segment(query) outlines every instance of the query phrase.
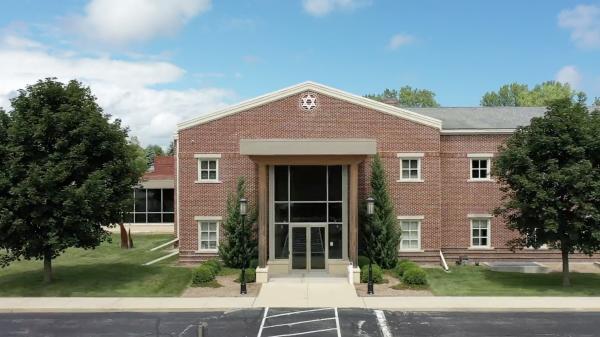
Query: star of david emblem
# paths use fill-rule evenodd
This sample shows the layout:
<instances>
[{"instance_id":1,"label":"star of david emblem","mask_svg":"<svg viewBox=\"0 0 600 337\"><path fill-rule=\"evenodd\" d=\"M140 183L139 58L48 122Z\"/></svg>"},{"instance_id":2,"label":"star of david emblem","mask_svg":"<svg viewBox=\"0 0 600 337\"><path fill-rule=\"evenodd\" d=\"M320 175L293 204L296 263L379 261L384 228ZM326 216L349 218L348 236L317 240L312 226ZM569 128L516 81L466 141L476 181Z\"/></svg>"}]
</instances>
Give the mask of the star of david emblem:
<instances>
[{"instance_id":1,"label":"star of david emblem","mask_svg":"<svg viewBox=\"0 0 600 337\"><path fill-rule=\"evenodd\" d=\"M306 110L310 110L315 109L317 105L316 106L317 99L315 95L311 93L305 93L301 98L301 107Z\"/></svg>"}]
</instances>

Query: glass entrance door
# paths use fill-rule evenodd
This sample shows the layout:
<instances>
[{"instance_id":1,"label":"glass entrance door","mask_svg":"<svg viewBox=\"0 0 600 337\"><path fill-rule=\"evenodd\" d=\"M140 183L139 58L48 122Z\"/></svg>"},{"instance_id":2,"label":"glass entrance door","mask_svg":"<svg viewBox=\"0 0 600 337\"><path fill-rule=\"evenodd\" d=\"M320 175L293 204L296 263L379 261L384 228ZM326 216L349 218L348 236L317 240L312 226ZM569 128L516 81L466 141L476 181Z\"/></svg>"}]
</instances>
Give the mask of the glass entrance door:
<instances>
[{"instance_id":1,"label":"glass entrance door","mask_svg":"<svg viewBox=\"0 0 600 337\"><path fill-rule=\"evenodd\" d=\"M324 270L326 266L326 229L324 225L292 225L291 230L291 236L292 244L290 248L291 252L291 260L292 269L297 270Z\"/></svg>"},{"instance_id":2,"label":"glass entrance door","mask_svg":"<svg viewBox=\"0 0 600 337\"><path fill-rule=\"evenodd\" d=\"M310 227L310 240L311 244L310 249L310 269L313 270L325 269L325 231L325 227Z\"/></svg>"},{"instance_id":3,"label":"glass entrance door","mask_svg":"<svg viewBox=\"0 0 600 337\"><path fill-rule=\"evenodd\" d=\"M292 269L306 269L307 267L307 227L292 227L292 242L291 249Z\"/></svg>"}]
</instances>

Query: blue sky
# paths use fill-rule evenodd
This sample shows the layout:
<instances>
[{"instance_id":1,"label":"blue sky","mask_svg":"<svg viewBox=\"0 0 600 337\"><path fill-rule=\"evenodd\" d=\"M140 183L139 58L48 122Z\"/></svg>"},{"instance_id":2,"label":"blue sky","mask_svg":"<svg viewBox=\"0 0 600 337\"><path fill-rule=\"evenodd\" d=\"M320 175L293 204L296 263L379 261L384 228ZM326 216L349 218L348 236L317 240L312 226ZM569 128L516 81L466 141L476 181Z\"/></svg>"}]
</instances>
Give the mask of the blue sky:
<instances>
[{"instance_id":1,"label":"blue sky","mask_svg":"<svg viewBox=\"0 0 600 337\"><path fill-rule=\"evenodd\" d=\"M144 143L166 144L180 121L249 98L306 80L316 81L357 94L372 93L405 85L433 90L443 106L478 106L481 94L513 81L531 85L548 80L564 80L591 97L600 96L600 1L411 1L355 0L258 0L236 1L184 0L119 0L23 1L4 1L0 18L0 106L8 107L8 99L18 89L40 77L55 76L62 80L77 78L91 86L105 110L122 119Z\"/></svg>"}]
</instances>

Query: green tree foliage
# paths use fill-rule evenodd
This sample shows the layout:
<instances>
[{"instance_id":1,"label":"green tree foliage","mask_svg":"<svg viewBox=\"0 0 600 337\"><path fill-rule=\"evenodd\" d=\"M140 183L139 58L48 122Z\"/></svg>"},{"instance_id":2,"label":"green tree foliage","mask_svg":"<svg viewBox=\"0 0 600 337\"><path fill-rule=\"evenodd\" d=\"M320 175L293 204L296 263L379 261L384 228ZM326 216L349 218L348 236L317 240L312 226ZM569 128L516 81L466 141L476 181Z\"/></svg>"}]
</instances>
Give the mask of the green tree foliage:
<instances>
[{"instance_id":1,"label":"green tree foliage","mask_svg":"<svg viewBox=\"0 0 600 337\"><path fill-rule=\"evenodd\" d=\"M133 154L127 140L127 130L121 126L120 120L110 121L110 116L102 112L90 90L75 80L65 84L52 79L46 79L19 91L17 96L11 100L10 114L0 113L0 149L3 153L0 169L0 248L5 251L0 256L0 263L3 267L20 258L44 260L44 277L47 282L52 281L52 268L51 261L70 247L89 249L96 247L110 235L102 227L112 226L120 221L131 200L131 186L139 180L139 171L135 170Z\"/></svg>"},{"instance_id":2,"label":"green tree foliage","mask_svg":"<svg viewBox=\"0 0 600 337\"><path fill-rule=\"evenodd\" d=\"M245 196L245 180L239 177L238 181L236 191L228 196L227 203L227 216L224 222L225 239L220 242L219 249L219 254L225 265L235 268L241 268L246 256L246 264L253 258L257 256L256 214L254 208L249 205L244 227L242 230L242 218L239 208L239 200Z\"/></svg>"},{"instance_id":3,"label":"green tree foliage","mask_svg":"<svg viewBox=\"0 0 600 337\"><path fill-rule=\"evenodd\" d=\"M439 103L435 99L436 94L430 90L413 88L410 86L403 86L399 91L392 89L385 89L382 94L371 94L364 96L379 101L389 101L391 100L396 102L395 104L402 107L440 107Z\"/></svg>"},{"instance_id":4,"label":"green tree foliage","mask_svg":"<svg viewBox=\"0 0 600 337\"><path fill-rule=\"evenodd\" d=\"M154 158L157 156L164 156L165 154L163 148L158 145L154 145L152 144L147 146L144 150L146 159L147 167L151 167L154 163Z\"/></svg>"},{"instance_id":5,"label":"green tree foliage","mask_svg":"<svg viewBox=\"0 0 600 337\"><path fill-rule=\"evenodd\" d=\"M172 140L169 144L166 154L166 155L170 156L174 156L175 154L175 142L173 141Z\"/></svg>"},{"instance_id":6,"label":"green tree foliage","mask_svg":"<svg viewBox=\"0 0 600 337\"><path fill-rule=\"evenodd\" d=\"M501 184L501 188L505 195L502 206L495 210L496 214L503 216L507 222L508 227L519 232L521 237L508 243L514 248L531 247L538 248L545 244L562 250L563 270L563 285L570 285L568 256L575 251L591 254L600 250L600 114L596 112L589 112L582 100L563 99L551 102L544 117L533 118L529 126L519 128L503 147L494 164L493 173Z\"/></svg>"},{"instance_id":7,"label":"green tree foliage","mask_svg":"<svg viewBox=\"0 0 600 337\"><path fill-rule=\"evenodd\" d=\"M553 81L548 81L534 86L534 88L530 90L528 86L524 84L514 83L508 84L501 86L497 92L488 92L483 95L481 102L481 106L547 106L551 101L559 99L572 99L577 96L583 95L583 92L575 92L568 83L564 83Z\"/></svg>"},{"instance_id":8,"label":"green tree foliage","mask_svg":"<svg viewBox=\"0 0 600 337\"><path fill-rule=\"evenodd\" d=\"M148 167L147 163L146 154L144 150L140 145L140 143L137 137L134 136L129 139L129 147L132 154L133 160L133 164L137 172L140 172L140 176L144 174L147 171Z\"/></svg>"},{"instance_id":9,"label":"green tree foliage","mask_svg":"<svg viewBox=\"0 0 600 337\"><path fill-rule=\"evenodd\" d=\"M372 161L371 170L371 182L372 196L375 200L375 208L373 216L364 215L363 222L365 246L366 250L368 256L372 257L373 261L383 268L388 269L395 267L397 259L397 255L401 233L398 227L392 202L389 195L383 166L380 158L377 154Z\"/></svg>"},{"instance_id":10,"label":"green tree foliage","mask_svg":"<svg viewBox=\"0 0 600 337\"><path fill-rule=\"evenodd\" d=\"M595 97L593 103L594 106L596 107L600 107L600 97Z\"/></svg>"},{"instance_id":11,"label":"green tree foliage","mask_svg":"<svg viewBox=\"0 0 600 337\"><path fill-rule=\"evenodd\" d=\"M521 106L523 97L529 92L527 84L512 83L501 86L498 92L489 92L485 93L481 100L481 106Z\"/></svg>"}]
</instances>

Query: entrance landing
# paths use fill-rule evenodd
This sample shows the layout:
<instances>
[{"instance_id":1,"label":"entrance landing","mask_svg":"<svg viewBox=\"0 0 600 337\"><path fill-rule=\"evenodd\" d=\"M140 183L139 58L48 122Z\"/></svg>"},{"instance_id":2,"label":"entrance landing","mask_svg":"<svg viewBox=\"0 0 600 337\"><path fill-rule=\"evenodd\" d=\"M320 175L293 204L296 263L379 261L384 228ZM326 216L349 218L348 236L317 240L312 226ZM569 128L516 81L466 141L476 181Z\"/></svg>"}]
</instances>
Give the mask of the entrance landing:
<instances>
[{"instance_id":1,"label":"entrance landing","mask_svg":"<svg viewBox=\"0 0 600 337\"><path fill-rule=\"evenodd\" d=\"M257 307L328 307L332 306L339 307L360 307L364 306L364 302L357 296L354 286L348 282L348 278L330 276L326 274L303 273L271 277L268 283L263 284L254 304Z\"/></svg>"}]
</instances>

